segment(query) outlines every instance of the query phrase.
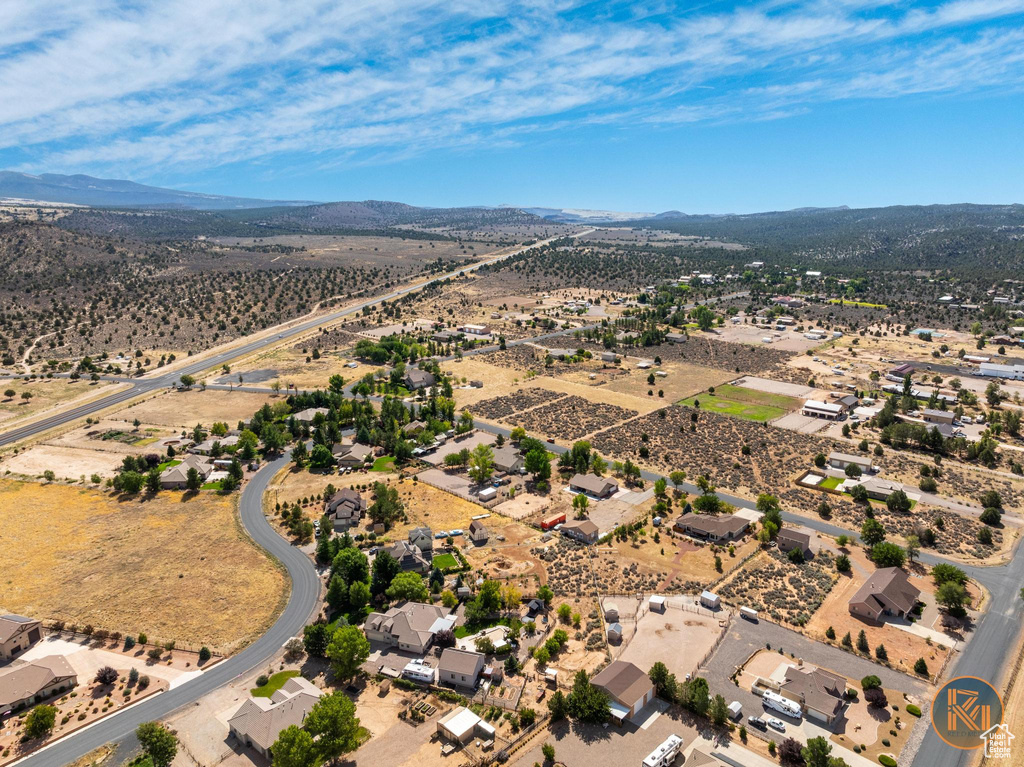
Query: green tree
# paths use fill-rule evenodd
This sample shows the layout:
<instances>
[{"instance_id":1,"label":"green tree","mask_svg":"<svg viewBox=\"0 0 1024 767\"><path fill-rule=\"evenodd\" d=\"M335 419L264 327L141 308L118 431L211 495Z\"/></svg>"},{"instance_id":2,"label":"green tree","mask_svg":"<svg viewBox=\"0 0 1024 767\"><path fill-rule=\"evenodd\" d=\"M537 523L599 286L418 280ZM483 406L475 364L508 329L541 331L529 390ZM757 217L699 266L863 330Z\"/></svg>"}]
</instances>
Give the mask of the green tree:
<instances>
[{"instance_id":1,"label":"green tree","mask_svg":"<svg viewBox=\"0 0 1024 767\"><path fill-rule=\"evenodd\" d=\"M156 767L169 767L177 752L177 740L174 734L156 722L147 722L139 725L136 731L136 736L143 750L152 760Z\"/></svg>"},{"instance_id":2,"label":"green tree","mask_svg":"<svg viewBox=\"0 0 1024 767\"><path fill-rule=\"evenodd\" d=\"M729 710L726 701L722 695L716 694L713 698L710 704L709 715L714 725L721 727L728 721Z\"/></svg>"},{"instance_id":3,"label":"green tree","mask_svg":"<svg viewBox=\"0 0 1024 767\"><path fill-rule=\"evenodd\" d=\"M658 661L653 664L650 669L648 675L655 687L656 694L665 699L671 701L675 700L677 692L677 683L675 677L668 669L664 663Z\"/></svg>"},{"instance_id":4,"label":"green tree","mask_svg":"<svg viewBox=\"0 0 1024 767\"><path fill-rule=\"evenodd\" d=\"M355 705L349 697L339 690L329 695L322 696L309 712L304 722L305 729L313 736L320 760L330 761L356 749L359 744L360 721L356 716Z\"/></svg>"},{"instance_id":5,"label":"green tree","mask_svg":"<svg viewBox=\"0 0 1024 767\"><path fill-rule=\"evenodd\" d=\"M953 581L948 581L941 584L937 589L935 593L936 602L944 607L953 615L960 616L964 614L965 606L969 604L970 598L964 586Z\"/></svg>"},{"instance_id":6,"label":"green tree","mask_svg":"<svg viewBox=\"0 0 1024 767\"><path fill-rule=\"evenodd\" d=\"M295 725L291 725L280 732L277 739L271 746L272 767L317 767L320 761L316 745L311 734Z\"/></svg>"},{"instance_id":7,"label":"green tree","mask_svg":"<svg viewBox=\"0 0 1024 767\"><path fill-rule=\"evenodd\" d=\"M478 484L484 484L489 481L493 474L494 466L494 453L490 446L485 444L478 444L470 453L468 475Z\"/></svg>"},{"instance_id":8,"label":"green tree","mask_svg":"<svg viewBox=\"0 0 1024 767\"><path fill-rule=\"evenodd\" d=\"M800 750L806 767L848 767L847 763L842 758L830 756L832 747L828 740L821 736L808 739L805 747Z\"/></svg>"},{"instance_id":9,"label":"green tree","mask_svg":"<svg viewBox=\"0 0 1024 767\"><path fill-rule=\"evenodd\" d=\"M146 485L148 492L155 495L161 490L160 473L156 467L152 467L146 474Z\"/></svg>"},{"instance_id":10,"label":"green tree","mask_svg":"<svg viewBox=\"0 0 1024 767\"><path fill-rule=\"evenodd\" d=\"M309 455L305 442L300 439L292 449L291 454L291 459L294 463L299 470L304 467L308 461Z\"/></svg>"},{"instance_id":11,"label":"green tree","mask_svg":"<svg viewBox=\"0 0 1024 767\"><path fill-rule=\"evenodd\" d=\"M343 626L336 629L327 647L327 655L336 677L343 680L351 679L355 675L362 663L366 661L370 652L370 645L362 630L356 626Z\"/></svg>"},{"instance_id":12,"label":"green tree","mask_svg":"<svg viewBox=\"0 0 1024 767\"><path fill-rule=\"evenodd\" d=\"M876 520L872 518L867 518L863 523L861 529L861 538L866 546L871 547L883 541L886 536L886 532L883 526Z\"/></svg>"},{"instance_id":13,"label":"green tree","mask_svg":"<svg viewBox=\"0 0 1024 767\"><path fill-rule=\"evenodd\" d=\"M401 564L385 550L377 554L373 561L370 589L372 596L383 595L396 575L401 571Z\"/></svg>"},{"instance_id":14,"label":"green tree","mask_svg":"<svg viewBox=\"0 0 1024 767\"><path fill-rule=\"evenodd\" d=\"M404 517L405 512L403 504L400 499L397 488L388 485L382 482L375 482L374 487L374 501L367 510L367 514L372 521L384 525L387 530L396 522Z\"/></svg>"},{"instance_id":15,"label":"green tree","mask_svg":"<svg viewBox=\"0 0 1024 767\"><path fill-rule=\"evenodd\" d=\"M186 475L186 489L191 492L196 492L202 487L202 479L196 468L189 468Z\"/></svg>"},{"instance_id":16,"label":"green tree","mask_svg":"<svg viewBox=\"0 0 1024 767\"><path fill-rule=\"evenodd\" d=\"M551 475L551 470L550 461L547 451L543 448L536 448L526 453L524 461L524 465L527 471L531 473L535 482L547 480Z\"/></svg>"},{"instance_id":17,"label":"green tree","mask_svg":"<svg viewBox=\"0 0 1024 767\"><path fill-rule=\"evenodd\" d=\"M567 706L569 714L580 721L591 723L604 723L610 715L610 706L608 697L602 690L593 685L590 681L586 671L580 670L575 675L573 685L567 700Z\"/></svg>"},{"instance_id":18,"label":"green tree","mask_svg":"<svg viewBox=\"0 0 1024 767\"><path fill-rule=\"evenodd\" d=\"M864 653L869 653L870 647L866 637L865 631L861 629L858 635L857 642L857 649Z\"/></svg>"},{"instance_id":19,"label":"green tree","mask_svg":"<svg viewBox=\"0 0 1024 767\"><path fill-rule=\"evenodd\" d=\"M41 738L49 734L52 730L54 726L56 717L56 707L44 704L36 706L30 711L24 722L24 732L25 736L31 739Z\"/></svg>"},{"instance_id":20,"label":"green tree","mask_svg":"<svg viewBox=\"0 0 1024 767\"><path fill-rule=\"evenodd\" d=\"M401 572L395 576L385 593L389 600L398 601L425 602L429 600L429 589L420 575L414 572Z\"/></svg>"},{"instance_id":21,"label":"green tree","mask_svg":"<svg viewBox=\"0 0 1024 767\"><path fill-rule=\"evenodd\" d=\"M931 572L934 582L938 585L948 582L953 582L963 586L968 582L968 575L960 568L954 565L945 563L941 563L934 566Z\"/></svg>"},{"instance_id":22,"label":"green tree","mask_svg":"<svg viewBox=\"0 0 1024 767\"><path fill-rule=\"evenodd\" d=\"M548 707L552 722L566 718L569 712L567 699L562 691L558 690L551 697L548 701Z\"/></svg>"},{"instance_id":23,"label":"green tree","mask_svg":"<svg viewBox=\"0 0 1024 767\"><path fill-rule=\"evenodd\" d=\"M895 513L908 513L912 505L910 499L903 490L897 490L886 497L886 505L889 511Z\"/></svg>"},{"instance_id":24,"label":"green tree","mask_svg":"<svg viewBox=\"0 0 1024 767\"><path fill-rule=\"evenodd\" d=\"M321 658L326 657L327 649L329 643L333 632L326 622L317 622L304 627L303 636L303 645L308 656Z\"/></svg>"},{"instance_id":25,"label":"green tree","mask_svg":"<svg viewBox=\"0 0 1024 767\"><path fill-rule=\"evenodd\" d=\"M883 568L894 567L902 567L906 559L906 552L899 546L891 542L883 541L872 547L871 554L871 558L877 567Z\"/></svg>"}]
</instances>

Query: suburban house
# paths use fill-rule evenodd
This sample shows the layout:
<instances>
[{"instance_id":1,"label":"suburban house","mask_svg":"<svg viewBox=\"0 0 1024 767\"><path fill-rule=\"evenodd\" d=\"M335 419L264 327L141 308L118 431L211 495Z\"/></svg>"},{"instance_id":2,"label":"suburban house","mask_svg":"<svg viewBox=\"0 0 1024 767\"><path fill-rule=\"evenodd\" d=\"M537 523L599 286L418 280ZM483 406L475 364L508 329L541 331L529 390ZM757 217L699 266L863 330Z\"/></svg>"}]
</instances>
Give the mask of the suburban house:
<instances>
[{"instance_id":1,"label":"suburban house","mask_svg":"<svg viewBox=\"0 0 1024 767\"><path fill-rule=\"evenodd\" d=\"M920 494L912 491L907 491L902 483L882 479L875 477L871 477L861 482L852 484L860 484L862 485L870 498L877 500L886 500L888 496L897 491L904 491L910 499L915 501L920 499ZM848 492L850 488L841 486L837 489L844 492ZM842 484L847 485L851 484L851 481L847 480Z\"/></svg>"},{"instance_id":2,"label":"suburban house","mask_svg":"<svg viewBox=\"0 0 1024 767\"><path fill-rule=\"evenodd\" d=\"M0 675L0 716L38 703L55 694L70 690L77 685L77 675L64 656L50 655L24 664L11 669Z\"/></svg>"},{"instance_id":3,"label":"suburban house","mask_svg":"<svg viewBox=\"0 0 1024 767\"><path fill-rule=\"evenodd\" d=\"M806 560L812 553L810 547L810 535L793 529L785 527L778 531L776 540L779 550L786 554L795 549L799 549Z\"/></svg>"},{"instance_id":4,"label":"suburban house","mask_svg":"<svg viewBox=\"0 0 1024 767\"><path fill-rule=\"evenodd\" d=\"M510 474L515 473L519 473L524 467L525 460L517 448L509 446L494 449L494 458L493 460L494 468L498 471Z\"/></svg>"},{"instance_id":5,"label":"suburban house","mask_svg":"<svg viewBox=\"0 0 1024 767\"><path fill-rule=\"evenodd\" d=\"M729 540L735 540L745 533L749 527L749 521L737 515L718 515L686 513L676 520L673 528L677 531L692 536L712 541Z\"/></svg>"},{"instance_id":6,"label":"suburban house","mask_svg":"<svg viewBox=\"0 0 1024 767\"><path fill-rule=\"evenodd\" d=\"M341 531L358 524L367 508L367 503L360 493L352 488L343 488L332 496L325 504L325 513L331 518L335 531Z\"/></svg>"},{"instance_id":7,"label":"suburban house","mask_svg":"<svg viewBox=\"0 0 1024 767\"><path fill-rule=\"evenodd\" d=\"M38 620L14 614L0 615L0 660L10 660L42 639L42 623Z\"/></svg>"},{"instance_id":8,"label":"suburban house","mask_svg":"<svg viewBox=\"0 0 1024 767\"><path fill-rule=\"evenodd\" d=\"M850 465L855 465L860 469L862 473L871 473L875 469L871 458L857 455L834 451L829 453L828 460L829 464L832 468L844 470Z\"/></svg>"},{"instance_id":9,"label":"suburban house","mask_svg":"<svg viewBox=\"0 0 1024 767\"><path fill-rule=\"evenodd\" d=\"M454 626L455 616L444 607L421 603L407 602L400 606L389 609L386 613L370 613L364 624L364 630L368 639L396 647L402 650L422 655L429 649L435 634L443 630L449 630Z\"/></svg>"},{"instance_id":10,"label":"suburban house","mask_svg":"<svg viewBox=\"0 0 1024 767\"><path fill-rule=\"evenodd\" d=\"M281 732L291 726L301 727L306 716L324 693L303 677L292 677L270 697L255 697L247 699L238 710L228 721L230 735L234 736L240 743L255 750L265 757L270 758L270 748Z\"/></svg>"},{"instance_id":11,"label":"suburban house","mask_svg":"<svg viewBox=\"0 0 1024 767\"><path fill-rule=\"evenodd\" d=\"M425 574L431 569L431 561L426 558L418 547L406 541L399 541L381 550L397 560L401 566L403 571L410 571Z\"/></svg>"},{"instance_id":12,"label":"suburban house","mask_svg":"<svg viewBox=\"0 0 1024 767\"><path fill-rule=\"evenodd\" d=\"M487 326L467 323L462 325L457 328L459 332L469 335L475 335L482 336L491 334L491 329Z\"/></svg>"},{"instance_id":13,"label":"suburban house","mask_svg":"<svg viewBox=\"0 0 1024 767\"><path fill-rule=\"evenodd\" d=\"M206 456L190 454L179 463L164 470L160 475L160 484L163 489L185 489L187 485L188 471L194 468L197 472L201 481L205 482L212 473L214 468L212 463Z\"/></svg>"},{"instance_id":14,"label":"suburban house","mask_svg":"<svg viewBox=\"0 0 1024 767\"><path fill-rule=\"evenodd\" d=\"M807 717L830 725L843 711L846 686L846 678L819 668L804 670L789 665L785 673L785 682L780 686L779 693L802 706Z\"/></svg>"},{"instance_id":15,"label":"suburban house","mask_svg":"<svg viewBox=\"0 0 1024 767\"><path fill-rule=\"evenodd\" d=\"M647 673L632 663L616 659L591 679L592 684L602 690L609 696L612 717L620 726L623 720L633 716L655 697L654 686Z\"/></svg>"},{"instance_id":16,"label":"suburban house","mask_svg":"<svg viewBox=\"0 0 1024 767\"><path fill-rule=\"evenodd\" d=\"M478 544L486 543L489 538L489 533L481 520L475 519L471 521L469 528L469 537L472 542Z\"/></svg>"},{"instance_id":17,"label":"suburban house","mask_svg":"<svg viewBox=\"0 0 1024 767\"><path fill-rule=\"evenodd\" d=\"M489 724L467 708L461 706L454 709L437 722L437 732L445 739L451 742L465 744L477 737L489 742L493 742L495 735L495 729Z\"/></svg>"},{"instance_id":18,"label":"suburban house","mask_svg":"<svg viewBox=\"0 0 1024 767\"><path fill-rule=\"evenodd\" d=\"M904 617L913 610L919 600L920 591L910 583L906 572L898 568L892 567L875 570L849 602L849 611L854 615L876 621L880 621L883 615L894 615L898 617Z\"/></svg>"},{"instance_id":19,"label":"suburban house","mask_svg":"<svg viewBox=\"0 0 1024 767\"><path fill-rule=\"evenodd\" d=\"M435 379L434 375L427 371L416 368L408 368L404 378L404 383L407 389L411 391L430 388L435 384Z\"/></svg>"},{"instance_id":20,"label":"suburban house","mask_svg":"<svg viewBox=\"0 0 1024 767\"><path fill-rule=\"evenodd\" d=\"M940 410L928 409L923 409L922 414L923 420L928 423L952 425L955 415L953 412Z\"/></svg>"},{"instance_id":21,"label":"suburban house","mask_svg":"<svg viewBox=\"0 0 1024 767\"><path fill-rule=\"evenodd\" d=\"M844 411L849 412L851 411L859 405L859 400L856 396L849 394L838 398L837 402Z\"/></svg>"},{"instance_id":22,"label":"suburban house","mask_svg":"<svg viewBox=\"0 0 1024 767\"><path fill-rule=\"evenodd\" d=\"M413 436L421 432L427 428L427 423L417 420L406 424L403 428L404 433L408 436Z\"/></svg>"},{"instance_id":23,"label":"suburban house","mask_svg":"<svg viewBox=\"0 0 1024 767\"><path fill-rule=\"evenodd\" d=\"M215 450L218 445L221 451L228 447L235 447L239 442L240 437L237 435L212 436L204 441L189 448L187 452L200 455L211 455Z\"/></svg>"},{"instance_id":24,"label":"suburban house","mask_svg":"<svg viewBox=\"0 0 1024 767\"><path fill-rule=\"evenodd\" d=\"M842 405L834 403L830 403L814 400L806 400L801 411L803 415L811 417L824 418L830 420L836 420L842 417L845 411Z\"/></svg>"},{"instance_id":25,"label":"suburban house","mask_svg":"<svg viewBox=\"0 0 1024 767\"><path fill-rule=\"evenodd\" d=\"M308 408L297 413L295 413L293 417L299 422L308 424L312 423L317 415L320 414L326 416L329 411L327 407L319 407L317 408Z\"/></svg>"},{"instance_id":26,"label":"suburban house","mask_svg":"<svg viewBox=\"0 0 1024 767\"><path fill-rule=\"evenodd\" d=\"M425 558L429 558L432 556L433 544L433 532L429 527L421 526L410 531L408 535L408 542L412 545L419 549Z\"/></svg>"},{"instance_id":27,"label":"suburban house","mask_svg":"<svg viewBox=\"0 0 1024 767\"><path fill-rule=\"evenodd\" d=\"M584 543L591 544L596 543L599 538L599 530L597 525L590 519L582 519L578 520L571 520L564 523L561 528L561 533Z\"/></svg>"},{"instance_id":28,"label":"suburban house","mask_svg":"<svg viewBox=\"0 0 1024 767\"><path fill-rule=\"evenodd\" d=\"M583 493L597 499L607 498L618 492L619 486L615 481L609 478L600 477L594 474L577 474L570 479L569 489L574 492Z\"/></svg>"},{"instance_id":29,"label":"suburban house","mask_svg":"<svg viewBox=\"0 0 1024 767\"><path fill-rule=\"evenodd\" d=\"M361 467L372 454L372 448L369 446L355 443L353 444L340 444L335 446L333 450L334 457L340 467Z\"/></svg>"},{"instance_id":30,"label":"suburban house","mask_svg":"<svg viewBox=\"0 0 1024 767\"><path fill-rule=\"evenodd\" d=\"M485 663L485 655L478 652L450 647L443 650L440 658L438 668L438 675L439 683L470 689L475 689L476 685Z\"/></svg>"}]
</instances>

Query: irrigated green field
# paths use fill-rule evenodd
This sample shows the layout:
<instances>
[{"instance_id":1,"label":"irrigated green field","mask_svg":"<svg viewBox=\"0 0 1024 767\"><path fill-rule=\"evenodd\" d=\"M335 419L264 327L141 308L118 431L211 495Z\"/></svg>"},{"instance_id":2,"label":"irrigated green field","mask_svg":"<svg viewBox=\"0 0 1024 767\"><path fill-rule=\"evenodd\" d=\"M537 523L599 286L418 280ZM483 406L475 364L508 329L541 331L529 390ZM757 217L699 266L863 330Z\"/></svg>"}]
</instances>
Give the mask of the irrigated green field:
<instances>
[{"instance_id":1,"label":"irrigated green field","mask_svg":"<svg viewBox=\"0 0 1024 767\"><path fill-rule=\"evenodd\" d=\"M705 393L682 400L679 404L691 407L698 407L711 411L755 421L768 421L798 409L801 404L796 399L789 397L726 384L715 388L714 394Z\"/></svg>"}]
</instances>

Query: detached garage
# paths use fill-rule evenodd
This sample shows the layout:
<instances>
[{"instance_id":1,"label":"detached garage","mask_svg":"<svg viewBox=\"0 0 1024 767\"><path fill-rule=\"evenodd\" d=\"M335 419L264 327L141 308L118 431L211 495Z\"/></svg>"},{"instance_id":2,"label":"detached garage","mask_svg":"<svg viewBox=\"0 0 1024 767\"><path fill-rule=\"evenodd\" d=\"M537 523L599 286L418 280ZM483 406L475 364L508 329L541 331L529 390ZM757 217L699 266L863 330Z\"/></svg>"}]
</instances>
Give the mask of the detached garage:
<instances>
[{"instance_id":1,"label":"detached garage","mask_svg":"<svg viewBox=\"0 0 1024 767\"><path fill-rule=\"evenodd\" d=\"M495 735L494 728L471 711L464 707L458 707L438 721L437 731L441 736L450 741L465 744L478 735L485 740L493 740Z\"/></svg>"},{"instance_id":2,"label":"detached garage","mask_svg":"<svg viewBox=\"0 0 1024 767\"><path fill-rule=\"evenodd\" d=\"M636 716L655 696L654 686L647 673L632 663L616 659L591 679L592 683L609 695L612 719L621 726L623 720Z\"/></svg>"}]
</instances>

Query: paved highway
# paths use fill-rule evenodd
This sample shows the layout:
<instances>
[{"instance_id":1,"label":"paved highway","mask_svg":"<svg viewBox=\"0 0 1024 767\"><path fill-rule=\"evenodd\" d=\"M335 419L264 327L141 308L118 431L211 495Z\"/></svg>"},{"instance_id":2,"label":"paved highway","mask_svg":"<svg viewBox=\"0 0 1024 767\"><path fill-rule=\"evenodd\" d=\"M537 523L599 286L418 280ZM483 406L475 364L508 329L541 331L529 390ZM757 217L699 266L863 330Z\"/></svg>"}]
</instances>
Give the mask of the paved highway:
<instances>
[{"instance_id":1,"label":"paved highway","mask_svg":"<svg viewBox=\"0 0 1024 767\"><path fill-rule=\"evenodd\" d=\"M291 583L291 593L283 613L264 635L239 653L213 666L200 676L178 687L136 704L50 745L16 763L21 767L51 767L68 763L105 744L133 737L134 730L140 723L161 719L182 706L194 702L204 695L261 666L307 623L319 603L320 580L310 559L276 532L263 515L262 497L273 476L290 461L290 455L286 454L266 464L248 480L242 492L240 500L240 515L243 525L254 540L285 567Z\"/></svg>"},{"instance_id":2,"label":"paved highway","mask_svg":"<svg viewBox=\"0 0 1024 767\"><path fill-rule=\"evenodd\" d=\"M280 330L257 340L220 352L183 366L173 372L130 380L132 388L96 400L15 429L0 434L0 446L13 443L155 390L170 387L183 375L194 375L208 369L218 367L234 359L254 353L285 340L359 312L368 307L397 298L435 283L477 270L554 241L558 237L534 243L418 283L404 287L335 312L313 318ZM573 236L581 236L594 230L588 229Z\"/></svg>"}]
</instances>

